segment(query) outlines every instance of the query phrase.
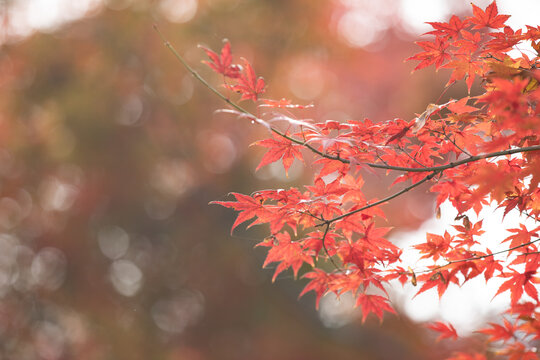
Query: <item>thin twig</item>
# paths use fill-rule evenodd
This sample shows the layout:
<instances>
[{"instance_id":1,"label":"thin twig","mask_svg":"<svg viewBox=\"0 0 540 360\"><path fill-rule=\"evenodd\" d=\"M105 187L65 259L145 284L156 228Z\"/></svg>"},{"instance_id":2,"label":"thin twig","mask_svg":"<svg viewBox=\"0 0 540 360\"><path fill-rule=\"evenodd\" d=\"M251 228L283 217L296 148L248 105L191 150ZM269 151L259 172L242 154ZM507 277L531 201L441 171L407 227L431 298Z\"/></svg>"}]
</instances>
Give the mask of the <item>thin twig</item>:
<instances>
[{"instance_id":1,"label":"thin twig","mask_svg":"<svg viewBox=\"0 0 540 360\"><path fill-rule=\"evenodd\" d=\"M520 248L525 247L540 241L540 237L538 239L522 244L506 249L502 250L489 254L478 256L473 257L465 259L461 259L447 262L446 264L435 267L431 269L420 271L415 272L416 274L421 273L427 273L437 271L448 266L458 263L471 261L478 260L490 257L515 250Z\"/></svg>"},{"instance_id":2,"label":"thin twig","mask_svg":"<svg viewBox=\"0 0 540 360\"><path fill-rule=\"evenodd\" d=\"M400 146L396 147L404 154L408 157L413 161L422 167L426 168L424 167L427 167L415 158L417 157L414 157L411 155L404 149Z\"/></svg>"},{"instance_id":3,"label":"thin twig","mask_svg":"<svg viewBox=\"0 0 540 360\"><path fill-rule=\"evenodd\" d=\"M332 257L333 256L330 256L327 248L325 242L326 237L328 233L330 227L330 223L326 222L326 226L321 240L322 242L322 246L327 256L330 261L338 271L342 271L342 269L337 265Z\"/></svg>"},{"instance_id":4,"label":"thin twig","mask_svg":"<svg viewBox=\"0 0 540 360\"><path fill-rule=\"evenodd\" d=\"M362 207L341 215L325 221L329 224L354 214L368 209L375 206L382 204L395 198L417 187L427 181L431 179L439 173L438 171L435 171L425 177L421 180L383 199L370 204L368 204Z\"/></svg>"}]
</instances>

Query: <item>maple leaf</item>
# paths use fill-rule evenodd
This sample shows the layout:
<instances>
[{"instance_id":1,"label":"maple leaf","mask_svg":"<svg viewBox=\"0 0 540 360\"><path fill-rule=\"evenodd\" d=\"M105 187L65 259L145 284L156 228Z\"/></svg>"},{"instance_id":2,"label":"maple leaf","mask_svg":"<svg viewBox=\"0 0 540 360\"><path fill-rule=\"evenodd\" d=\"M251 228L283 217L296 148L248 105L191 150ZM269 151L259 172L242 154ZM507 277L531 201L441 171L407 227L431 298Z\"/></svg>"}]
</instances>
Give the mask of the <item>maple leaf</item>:
<instances>
[{"instance_id":1,"label":"maple leaf","mask_svg":"<svg viewBox=\"0 0 540 360\"><path fill-rule=\"evenodd\" d=\"M425 51L414 55L406 59L407 61L412 60L417 60L421 62L415 67L413 71L419 70L428 66L434 63L437 70L447 61L451 59L451 55L447 51L449 44L446 38L436 37L435 41L420 41L415 43L422 47Z\"/></svg>"},{"instance_id":2,"label":"maple leaf","mask_svg":"<svg viewBox=\"0 0 540 360\"><path fill-rule=\"evenodd\" d=\"M540 230L540 226L530 231L528 231L527 227L523 224L519 224L520 228L507 229L510 232L515 233L515 234L506 238L503 242L510 241L510 247L513 248L519 245L525 244L530 242L532 237L537 235L538 231Z\"/></svg>"},{"instance_id":3,"label":"maple leaf","mask_svg":"<svg viewBox=\"0 0 540 360\"><path fill-rule=\"evenodd\" d=\"M305 294L310 291L315 291L316 295L316 309L319 309L320 298L327 292L329 284L331 281L332 276L324 271L315 267L312 271L304 274L302 278L311 279L299 295L300 298Z\"/></svg>"},{"instance_id":4,"label":"maple leaf","mask_svg":"<svg viewBox=\"0 0 540 360\"><path fill-rule=\"evenodd\" d=\"M395 311L388 302L388 299L382 296L376 295L363 294L359 294L357 297L356 306L360 306L362 310L362 322L365 322L365 320L370 313L374 313L379 319L382 322L384 311L395 313Z\"/></svg>"},{"instance_id":5,"label":"maple leaf","mask_svg":"<svg viewBox=\"0 0 540 360\"><path fill-rule=\"evenodd\" d=\"M457 332L456 331L452 324L445 324L442 322L436 322L429 324L426 326L430 329L440 333L439 338L438 336L437 341L439 341L446 338L452 339L454 340L458 338Z\"/></svg>"},{"instance_id":6,"label":"maple leaf","mask_svg":"<svg viewBox=\"0 0 540 360\"><path fill-rule=\"evenodd\" d=\"M324 245L322 240L324 232L320 231L309 234L308 238L304 241L304 245L306 249L311 249L317 256L323 248L323 244L327 251L327 255L331 257L336 253L335 247L336 243L335 235L331 232L327 232L324 238Z\"/></svg>"},{"instance_id":7,"label":"maple leaf","mask_svg":"<svg viewBox=\"0 0 540 360\"><path fill-rule=\"evenodd\" d=\"M494 323L489 323L490 328L486 328L478 330L479 333L482 333L490 336L489 341L495 342L500 340L505 341L511 339L514 335L516 329L514 325L513 325L506 319L504 319L504 326Z\"/></svg>"},{"instance_id":8,"label":"maple leaf","mask_svg":"<svg viewBox=\"0 0 540 360\"><path fill-rule=\"evenodd\" d=\"M456 38L459 34L462 29L466 27L468 20L462 21L458 16L454 15L450 18L449 23L439 22L426 22L430 25L436 30L425 33L439 36L444 37Z\"/></svg>"},{"instance_id":9,"label":"maple leaf","mask_svg":"<svg viewBox=\"0 0 540 360\"><path fill-rule=\"evenodd\" d=\"M244 58L242 58L244 65L243 71L242 71L237 79L236 78L237 83L233 85L228 85L227 87L232 90L241 94L240 100L249 100L258 101L259 95L265 92L265 83L262 77L257 78L253 69L250 63Z\"/></svg>"},{"instance_id":10,"label":"maple leaf","mask_svg":"<svg viewBox=\"0 0 540 360\"><path fill-rule=\"evenodd\" d=\"M452 242L453 238L446 230L444 236L428 233L426 235L427 242L419 244L412 246L416 249L419 250L421 254L425 254L420 258L430 258L432 257L435 261L447 251L450 247L450 243Z\"/></svg>"},{"instance_id":11,"label":"maple leaf","mask_svg":"<svg viewBox=\"0 0 540 360\"><path fill-rule=\"evenodd\" d=\"M482 264L484 268L484 275L486 282L492 277L493 277L495 270L502 272L503 268L503 266L491 256L487 256L489 257L484 258L483 264ZM488 255L492 255L492 253L488 248L487 253Z\"/></svg>"},{"instance_id":12,"label":"maple leaf","mask_svg":"<svg viewBox=\"0 0 540 360\"><path fill-rule=\"evenodd\" d=\"M537 349L530 349L520 342L517 342L507 346L506 348L499 352L502 355L506 355L508 360L538 360Z\"/></svg>"},{"instance_id":13,"label":"maple leaf","mask_svg":"<svg viewBox=\"0 0 540 360\"><path fill-rule=\"evenodd\" d=\"M198 46L204 50L211 61L202 61L210 67L216 72L230 78L238 78L240 75L240 66L232 64L232 59L231 46L228 40L224 40L224 45L221 51L220 55L209 49L200 45Z\"/></svg>"},{"instance_id":14,"label":"maple leaf","mask_svg":"<svg viewBox=\"0 0 540 360\"><path fill-rule=\"evenodd\" d=\"M364 268L365 257L369 255L364 245L358 242L351 243L347 242L344 242L343 246L339 246L338 253L344 264L348 264L348 263L357 265L360 269Z\"/></svg>"},{"instance_id":15,"label":"maple leaf","mask_svg":"<svg viewBox=\"0 0 540 360\"><path fill-rule=\"evenodd\" d=\"M472 23L477 25L472 29L480 29L485 27L496 28L494 29L503 27L506 21L510 16L508 15L498 15L498 9L495 1L493 1L486 9L485 11L472 3L473 11L473 17L469 17L468 20Z\"/></svg>"},{"instance_id":16,"label":"maple leaf","mask_svg":"<svg viewBox=\"0 0 540 360\"><path fill-rule=\"evenodd\" d=\"M237 193L230 193L235 197L237 201L213 201L209 204L216 204L221 205L225 207L231 208L239 212L238 216L233 225L231 231L231 235L235 228L242 223L256 217L260 219L264 219L268 213L268 210L263 206L261 202L255 199L250 196Z\"/></svg>"},{"instance_id":17,"label":"maple leaf","mask_svg":"<svg viewBox=\"0 0 540 360\"><path fill-rule=\"evenodd\" d=\"M470 98L469 97L465 97L457 101L453 101L448 103L447 108L454 113L459 114L474 112L479 110L478 108L468 105L467 104L467 103Z\"/></svg>"},{"instance_id":18,"label":"maple leaf","mask_svg":"<svg viewBox=\"0 0 540 360\"><path fill-rule=\"evenodd\" d=\"M303 161L302 153L300 152L301 146L295 144L290 140L276 134L273 134L273 139L267 139L255 142L253 145L259 145L268 148L268 150L263 157L256 170L258 170L262 167L277 161L282 160L283 165L286 172L287 173L295 158Z\"/></svg>"},{"instance_id":19,"label":"maple leaf","mask_svg":"<svg viewBox=\"0 0 540 360\"><path fill-rule=\"evenodd\" d=\"M272 278L273 283L279 274L290 267L293 267L294 276L296 277L301 266L305 263L314 266L313 258L308 253L304 252L302 245L298 242L292 242L289 233L285 232L286 233L278 233L274 235L270 241L264 241L256 245L270 247L266 258L263 267L265 267L269 264L275 262L279 262Z\"/></svg>"},{"instance_id":20,"label":"maple leaf","mask_svg":"<svg viewBox=\"0 0 540 360\"><path fill-rule=\"evenodd\" d=\"M473 60L470 54L465 55L456 55L453 60L446 64L443 68L447 68L454 69L447 84L447 87L453 83L466 77L466 82L469 94L476 75L484 75L484 67L483 63L479 61Z\"/></svg>"},{"instance_id":21,"label":"maple leaf","mask_svg":"<svg viewBox=\"0 0 540 360\"><path fill-rule=\"evenodd\" d=\"M510 289L511 295L511 303L516 304L522 296L524 290L530 296L538 302L538 293L536 288L533 282L538 283L538 281L534 279L534 275L537 270L527 270L523 273L518 272L513 269L513 274L507 274L503 276L510 278L500 286L497 292L494 297Z\"/></svg>"},{"instance_id":22,"label":"maple leaf","mask_svg":"<svg viewBox=\"0 0 540 360\"><path fill-rule=\"evenodd\" d=\"M425 281L424 283L418 291L414 296L415 297L428 290L432 288L437 287L438 295L440 299L448 287L450 281L457 282L452 278L450 278L449 272L445 270L441 270L430 274L425 274L417 276L417 281Z\"/></svg>"}]
</instances>

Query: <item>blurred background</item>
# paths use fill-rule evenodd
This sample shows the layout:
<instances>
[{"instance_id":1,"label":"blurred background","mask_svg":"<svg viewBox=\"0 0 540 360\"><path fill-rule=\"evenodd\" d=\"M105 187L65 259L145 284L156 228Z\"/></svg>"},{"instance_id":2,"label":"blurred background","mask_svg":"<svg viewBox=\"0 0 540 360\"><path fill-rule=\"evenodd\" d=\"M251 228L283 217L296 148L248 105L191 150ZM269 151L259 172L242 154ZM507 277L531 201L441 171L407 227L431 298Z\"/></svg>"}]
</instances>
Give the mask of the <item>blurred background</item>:
<instances>
[{"instance_id":1,"label":"blurred background","mask_svg":"<svg viewBox=\"0 0 540 360\"><path fill-rule=\"evenodd\" d=\"M445 71L410 73L415 64L402 62L417 51L413 41L427 29L423 21L443 21L452 13L468 12L469 1L241 0L1 0L0 99L0 359L134 359L198 360L209 359L437 359L455 349L477 346L477 339L435 343L435 335L408 319L407 315L387 316L383 325L371 317L363 326L349 299L325 298L317 312L312 294L296 299L305 283L287 273L271 284L272 269L260 269L266 250L252 247L266 236L264 229L239 230L230 235L235 212L207 204L213 200L225 200L229 191L248 193L259 189L298 186L309 180L310 169L294 163L287 178L279 165L253 172L264 151L248 145L267 135L266 130L229 115L214 113L224 104L188 75L163 45L152 28L154 22L196 69L217 86L221 80L199 62L206 57L197 44L219 50L225 37L231 41L234 53L250 60L269 86L266 98L290 98L299 103L313 103L317 106L297 115L319 121L365 118L379 121L400 117L409 120L438 98L448 77ZM393 226L412 230L434 214L433 199L422 190L385 209ZM383 180L367 177L366 192L378 197L389 189ZM465 86L456 86L445 96L456 97L465 94Z\"/></svg>"}]
</instances>

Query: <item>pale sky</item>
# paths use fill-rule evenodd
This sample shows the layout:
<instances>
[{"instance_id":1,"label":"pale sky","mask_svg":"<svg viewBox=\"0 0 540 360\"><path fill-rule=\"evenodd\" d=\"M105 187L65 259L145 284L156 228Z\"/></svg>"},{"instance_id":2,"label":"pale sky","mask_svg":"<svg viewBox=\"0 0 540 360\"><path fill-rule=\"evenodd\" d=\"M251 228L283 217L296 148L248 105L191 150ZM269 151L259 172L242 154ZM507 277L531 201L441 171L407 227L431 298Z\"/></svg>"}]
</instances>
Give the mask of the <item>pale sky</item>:
<instances>
[{"instance_id":1,"label":"pale sky","mask_svg":"<svg viewBox=\"0 0 540 360\"><path fill-rule=\"evenodd\" d=\"M340 21L339 32L351 45L362 46L368 45L379 36L378 32L384 31L397 18L401 26L412 33L419 34L429 30L429 26L424 23L430 21L445 21L450 14L462 11L470 11L470 1L460 0L339 0L348 10ZM105 4L118 10L128 6L133 0L117 0L108 2L103 0L16 0L12 6L10 18L13 28L11 32L19 36L26 35L35 30L44 31L53 31L66 22L74 21L86 14L98 11ZM522 27L526 24L532 25L538 23L538 14L540 14L540 0L500 0L497 2L500 13L512 15L507 23L514 28ZM198 5L198 0L160 0L158 8L164 17L170 21L180 23L189 21L196 16ZM474 0L473 3L481 7L487 6L491 1L487 0Z\"/></svg>"}]
</instances>

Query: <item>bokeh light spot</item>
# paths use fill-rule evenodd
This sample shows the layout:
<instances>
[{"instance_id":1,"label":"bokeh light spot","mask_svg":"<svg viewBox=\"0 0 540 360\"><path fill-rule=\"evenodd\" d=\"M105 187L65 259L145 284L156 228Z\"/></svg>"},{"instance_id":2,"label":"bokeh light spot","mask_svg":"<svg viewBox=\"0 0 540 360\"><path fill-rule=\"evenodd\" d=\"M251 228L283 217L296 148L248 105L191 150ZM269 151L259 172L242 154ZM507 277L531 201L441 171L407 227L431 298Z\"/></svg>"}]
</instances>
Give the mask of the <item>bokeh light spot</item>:
<instances>
[{"instance_id":1,"label":"bokeh light spot","mask_svg":"<svg viewBox=\"0 0 540 360\"><path fill-rule=\"evenodd\" d=\"M202 294L198 292L184 291L172 297L160 300L155 303L151 310L151 314L154 321L161 330L171 333L181 333L186 327L198 323L204 314L204 298Z\"/></svg>"},{"instance_id":2,"label":"bokeh light spot","mask_svg":"<svg viewBox=\"0 0 540 360\"><path fill-rule=\"evenodd\" d=\"M63 284L65 277L67 260L63 252L55 248L48 247L40 250L33 259L30 270L35 282L42 287L48 290L56 290Z\"/></svg>"},{"instance_id":3,"label":"bokeh light spot","mask_svg":"<svg viewBox=\"0 0 540 360\"><path fill-rule=\"evenodd\" d=\"M305 100L312 100L321 95L325 87L326 79L326 75L322 65L310 57L304 57L306 58L297 59L291 67L288 76L288 84L290 89L296 97Z\"/></svg>"},{"instance_id":4,"label":"bokeh light spot","mask_svg":"<svg viewBox=\"0 0 540 360\"><path fill-rule=\"evenodd\" d=\"M57 325L49 321L43 321L34 326L34 345L36 351L42 359L49 360L61 359L65 349L65 337L62 329Z\"/></svg>"},{"instance_id":5,"label":"bokeh light spot","mask_svg":"<svg viewBox=\"0 0 540 360\"><path fill-rule=\"evenodd\" d=\"M162 0L159 4L159 9L161 14L168 20L172 22L179 23L184 23L189 21L194 18L196 14L198 6L198 0Z\"/></svg>"},{"instance_id":6,"label":"bokeh light spot","mask_svg":"<svg viewBox=\"0 0 540 360\"><path fill-rule=\"evenodd\" d=\"M121 259L113 262L110 267L110 274L109 272L110 279L116 291L121 294L128 297L135 295L141 288L143 281L143 273L134 263L128 260Z\"/></svg>"},{"instance_id":7,"label":"bokeh light spot","mask_svg":"<svg viewBox=\"0 0 540 360\"><path fill-rule=\"evenodd\" d=\"M117 226L113 226L109 227L106 227L98 231L98 244L100 249L105 256L113 260L117 259L125 255L129 248L130 240L128 233L123 229Z\"/></svg>"}]
</instances>

